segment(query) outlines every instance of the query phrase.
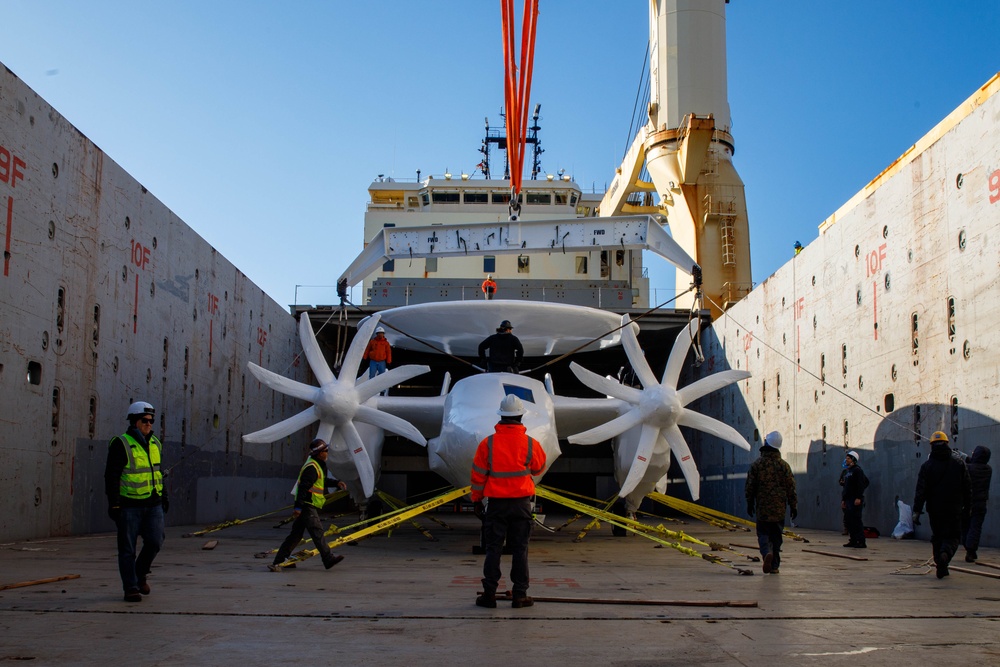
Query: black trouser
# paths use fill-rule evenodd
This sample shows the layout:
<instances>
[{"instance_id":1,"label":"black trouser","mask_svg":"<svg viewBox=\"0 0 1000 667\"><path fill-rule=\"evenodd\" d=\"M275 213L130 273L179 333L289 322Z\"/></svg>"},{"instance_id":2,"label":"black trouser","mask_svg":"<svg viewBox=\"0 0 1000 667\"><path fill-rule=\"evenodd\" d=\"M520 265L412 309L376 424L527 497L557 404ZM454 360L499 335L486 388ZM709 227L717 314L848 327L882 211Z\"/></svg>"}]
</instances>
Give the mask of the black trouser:
<instances>
[{"instance_id":1,"label":"black trouser","mask_svg":"<svg viewBox=\"0 0 1000 667\"><path fill-rule=\"evenodd\" d=\"M756 530L760 552L762 556L766 556L768 553L772 553L772 559L771 570L778 570L780 563L780 551L783 541L783 521L762 521L758 520L756 523Z\"/></svg>"},{"instance_id":2,"label":"black trouser","mask_svg":"<svg viewBox=\"0 0 1000 667\"><path fill-rule=\"evenodd\" d=\"M307 530L313 542L321 555L324 565L328 564L333 556L324 538L324 530L316 508L307 505L293 523L291 531L278 550L273 562L277 565L283 562L297 546Z\"/></svg>"},{"instance_id":3,"label":"black trouser","mask_svg":"<svg viewBox=\"0 0 1000 667\"><path fill-rule=\"evenodd\" d=\"M975 553L978 549L981 536L982 528L986 514L986 507L979 509L974 509L968 518L963 519L962 542L968 552Z\"/></svg>"},{"instance_id":4,"label":"black trouser","mask_svg":"<svg viewBox=\"0 0 1000 667\"><path fill-rule=\"evenodd\" d=\"M532 528L532 505L530 497L510 498L492 498L488 499L483 525L483 538L486 555L483 569L484 577L482 581L484 593L492 595L496 592L501 574L500 563L505 540L512 554L512 564L510 574L511 585L514 597L524 597L529 586L528 545Z\"/></svg>"},{"instance_id":5,"label":"black trouser","mask_svg":"<svg viewBox=\"0 0 1000 667\"><path fill-rule=\"evenodd\" d=\"M932 513L928 512L932 534L931 540L934 562L947 565L957 551L961 535L961 520L959 514L951 512L941 513Z\"/></svg>"},{"instance_id":6,"label":"black trouser","mask_svg":"<svg viewBox=\"0 0 1000 667\"><path fill-rule=\"evenodd\" d=\"M863 505L854 505L853 501L846 501L846 506L844 509L844 519L849 535L849 542L853 544L866 544L862 516Z\"/></svg>"}]
</instances>

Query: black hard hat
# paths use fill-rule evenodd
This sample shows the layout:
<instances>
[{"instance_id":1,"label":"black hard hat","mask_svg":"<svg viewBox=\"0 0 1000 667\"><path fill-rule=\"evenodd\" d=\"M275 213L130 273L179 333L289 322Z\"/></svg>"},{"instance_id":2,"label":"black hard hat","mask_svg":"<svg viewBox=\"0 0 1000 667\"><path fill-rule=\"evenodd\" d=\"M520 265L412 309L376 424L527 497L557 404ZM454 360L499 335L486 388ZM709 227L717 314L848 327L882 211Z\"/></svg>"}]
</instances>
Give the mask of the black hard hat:
<instances>
[{"instance_id":1,"label":"black hard hat","mask_svg":"<svg viewBox=\"0 0 1000 667\"><path fill-rule=\"evenodd\" d=\"M510 321L508 320L503 320L500 325L499 329L512 329L513 327Z\"/></svg>"}]
</instances>

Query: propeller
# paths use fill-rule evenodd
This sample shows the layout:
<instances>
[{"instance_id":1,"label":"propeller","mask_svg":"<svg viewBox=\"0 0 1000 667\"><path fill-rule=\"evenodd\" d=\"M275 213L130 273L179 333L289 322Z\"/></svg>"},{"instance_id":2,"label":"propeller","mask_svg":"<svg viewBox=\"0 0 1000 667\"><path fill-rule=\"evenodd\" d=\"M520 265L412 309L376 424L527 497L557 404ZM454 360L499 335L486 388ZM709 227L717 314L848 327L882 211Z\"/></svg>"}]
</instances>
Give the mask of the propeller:
<instances>
[{"instance_id":1,"label":"propeller","mask_svg":"<svg viewBox=\"0 0 1000 667\"><path fill-rule=\"evenodd\" d=\"M327 442L333 452L348 453L356 468L366 498L373 494L375 481L374 467L364 442L356 426L356 422L366 423L407 438L426 447L426 440L414 426L405 420L364 404L371 398L385 390L431 370L425 365L407 365L392 369L371 379L362 380L354 376L354 371L360 363L366 346L380 319L379 315L372 316L359 328L344 358L340 378L334 375L322 354L307 313L302 313L299 325L300 338L305 356L320 385L316 387L284 377L250 362L247 367L260 382L280 393L310 402L312 406L293 416L259 431L242 436L245 442L256 443L273 442L320 421L317 437Z\"/></svg>"},{"instance_id":2,"label":"propeller","mask_svg":"<svg viewBox=\"0 0 1000 667\"><path fill-rule=\"evenodd\" d=\"M740 433L729 425L685 407L693 401L713 391L749 377L749 372L737 370L724 371L703 378L681 389L675 387L700 322L693 320L678 336L671 350L661 381L657 380L640 347L627 314L622 317L622 345L643 389L631 387L592 372L572 362L569 367L583 384L600 393L618 399L630 405L626 412L599 426L569 437L569 442L576 444L594 444L620 436L631 429L641 426L637 447L618 496L624 498L633 492L644 480L651 459L673 455L680 465L693 499L697 500L700 494L700 477L689 447L678 426L684 426L711 434L749 451L751 446ZM657 478L645 482L655 485Z\"/></svg>"}]
</instances>

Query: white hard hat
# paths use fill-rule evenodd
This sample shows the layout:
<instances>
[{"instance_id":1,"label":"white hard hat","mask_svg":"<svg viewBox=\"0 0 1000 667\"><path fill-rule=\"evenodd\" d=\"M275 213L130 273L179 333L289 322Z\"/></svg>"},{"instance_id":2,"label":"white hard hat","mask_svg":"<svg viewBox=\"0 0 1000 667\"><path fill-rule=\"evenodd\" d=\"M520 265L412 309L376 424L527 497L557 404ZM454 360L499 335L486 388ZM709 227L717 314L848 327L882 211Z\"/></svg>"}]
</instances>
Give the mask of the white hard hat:
<instances>
[{"instance_id":1,"label":"white hard hat","mask_svg":"<svg viewBox=\"0 0 1000 667\"><path fill-rule=\"evenodd\" d=\"M522 401L515 395L511 394L505 396L501 403L497 414L503 417L522 416L525 412Z\"/></svg>"},{"instance_id":2,"label":"white hard hat","mask_svg":"<svg viewBox=\"0 0 1000 667\"><path fill-rule=\"evenodd\" d=\"M375 333L375 334L382 333L384 334L385 333L385 329L382 327L380 326L376 328Z\"/></svg>"},{"instance_id":3,"label":"white hard hat","mask_svg":"<svg viewBox=\"0 0 1000 667\"><path fill-rule=\"evenodd\" d=\"M155 415L155 409L151 404L142 401L138 401L131 404L128 409L126 419L130 419L135 416L139 416L147 414L150 415Z\"/></svg>"},{"instance_id":4,"label":"white hard hat","mask_svg":"<svg viewBox=\"0 0 1000 667\"><path fill-rule=\"evenodd\" d=\"M858 451L854 450L849 450L851 451L847 452L847 456L852 457L855 461L856 463L859 459Z\"/></svg>"},{"instance_id":5,"label":"white hard hat","mask_svg":"<svg viewBox=\"0 0 1000 667\"><path fill-rule=\"evenodd\" d=\"M775 449L780 450L782 443L782 437L779 431L773 431L768 433L764 440L764 445L771 447Z\"/></svg>"}]
</instances>

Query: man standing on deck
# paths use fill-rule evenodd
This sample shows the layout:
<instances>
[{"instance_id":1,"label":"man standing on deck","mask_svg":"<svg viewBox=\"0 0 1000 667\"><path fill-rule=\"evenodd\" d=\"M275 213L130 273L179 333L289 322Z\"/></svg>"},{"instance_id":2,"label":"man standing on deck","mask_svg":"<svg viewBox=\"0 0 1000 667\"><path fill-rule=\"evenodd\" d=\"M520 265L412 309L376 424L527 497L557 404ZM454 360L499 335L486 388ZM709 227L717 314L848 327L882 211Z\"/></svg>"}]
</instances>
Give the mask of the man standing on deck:
<instances>
[{"instance_id":1,"label":"man standing on deck","mask_svg":"<svg viewBox=\"0 0 1000 667\"><path fill-rule=\"evenodd\" d=\"M932 532L931 543L937 578L941 579L949 575L948 565L957 550L961 534L962 520L969 515L971 503L971 479L965 463L952 455L948 436L939 430L930 437L931 453L919 470L913 506L915 520L922 511L926 502Z\"/></svg>"},{"instance_id":2,"label":"man standing on deck","mask_svg":"<svg viewBox=\"0 0 1000 667\"><path fill-rule=\"evenodd\" d=\"M486 555L483 570L483 592L476 600L477 607L496 608L496 592L501 574L500 561L505 542L513 554L510 576L512 588L512 608L532 607L534 601L526 595L529 586L528 545L533 521L532 508L535 486L532 476L540 474L545 467L546 455L540 444L525 433L526 429L521 422L525 412L522 401L515 395L508 395L501 401L498 413L501 418L494 433L479 443L474 459L471 474L472 498L476 515L483 521L483 538Z\"/></svg>"},{"instance_id":3,"label":"man standing on deck","mask_svg":"<svg viewBox=\"0 0 1000 667\"><path fill-rule=\"evenodd\" d=\"M486 300L492 300L497 289L497 285L490 273L482 284L481 288L484 293Z\"/></svg>"},{"instance_id":4,"label":"man standing on deck","mask_svg":"<svg viewBox=\"0 0 1000 667\"><path fill-rule=\"evenodd\" d=\"M977 446L966 465L971 479L971 513L963 525L962 541L966 551L965 562L974 562L978 559L977 551L987 508L992 472L989 462L991 455L991 450L985 446Z\"/></svg>"},{"instance_id":5,"label":"man standing on deck","mask_svg":"<svg viewBox=\"0 0 1000 667\"><path fill-rule=\"evenodd\" d=\"M165 538L165 513L169 508L161 470L161 442L152 434L156 411L151 404L140 401L131 404L127 411L128 428L124 434L112 438L109 444L105 473L105 487L108 500L108 515L117 525L118 567L123 586L125 602L142 602L142 596L151 593L147 580L153 560L161 548ZM141 551L136 556L136 545L139 535L144 542Z\"/></svg>"},{"instance_id":6,"label":"man standing on deck","mask_svg":"<svg viewBox=\"0 0 1000 667\"><path fill-rule=\"evenodd\" d=\"M864 492L870 483L858 462L859 454L854 450L850 450L845 457L846 468L843 480L842 499L842 507L844 514L844 524L848 531L850 541L842 546L852 548L867 548L862 516L864 501Z\"/></svg>"},{"instance_id":7,"label":"man standing on deck","mask_svg":"<svg viewBox=\"0 0 1000 667\"><path fill-rule=\"evenodd\" d=\"M781 560L780 553L782 543L783 525L787 505L792 521L797 517L797 500L795 480L789 465L781 458L780 449L782 442L781 434L775 430L767 435L760 450L760 457L752 463L747 476L745 488L748 515L752 517L756 514L756 530L760 552L763 557L763 573L778 574Z\"/></svg>"}]
</instances>

